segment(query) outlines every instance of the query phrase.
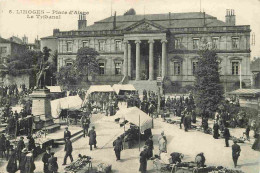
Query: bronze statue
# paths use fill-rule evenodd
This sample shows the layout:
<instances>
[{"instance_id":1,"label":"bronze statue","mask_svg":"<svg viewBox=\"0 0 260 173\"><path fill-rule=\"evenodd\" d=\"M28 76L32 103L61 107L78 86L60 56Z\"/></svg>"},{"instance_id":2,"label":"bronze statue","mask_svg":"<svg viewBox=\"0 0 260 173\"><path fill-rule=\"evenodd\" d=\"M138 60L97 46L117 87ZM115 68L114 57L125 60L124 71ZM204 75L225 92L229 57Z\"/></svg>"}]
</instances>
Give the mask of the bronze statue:
<instances>
[{"instance_id":1,"label":"bronze statue","mask_svg":"<svg viewBox=\"0 0 260 173\"><path fill-rule=\"evenodd\" d=\"M46 74L46 70L49 69L49 65L48 67L45 62L44 63L42 59L40 66L40 68L36 75L36 88L38 89L45 88L45 82Z\"/></svg>"}]
</instances>

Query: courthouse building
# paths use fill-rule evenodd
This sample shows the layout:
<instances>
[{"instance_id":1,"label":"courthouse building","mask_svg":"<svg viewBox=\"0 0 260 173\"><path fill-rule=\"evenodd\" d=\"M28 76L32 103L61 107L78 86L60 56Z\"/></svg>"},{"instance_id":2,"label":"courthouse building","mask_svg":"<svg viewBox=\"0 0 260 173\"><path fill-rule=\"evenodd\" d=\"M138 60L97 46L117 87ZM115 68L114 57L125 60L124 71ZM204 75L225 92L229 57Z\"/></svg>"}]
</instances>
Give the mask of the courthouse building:
<instances>
[{"instance_id":1,"label":"courthouse building","mask_svg":"<svg viewBox=\"0 0 260 173\"><path fill-rule=\"evenodd\" d=\"M78 30L67 31L53 30L53 36L46 37L41 40L46 46L50 42L58 50L58 69L63 66L71 65L73 60L75 60L78 48L89 46L99 52L98 62L100 69L100 74L95 77L95 81L100 83L108 81L116 83L122 80L126 75L130 83L145 82L149 85L149 82L155 81L158 76L165 77L174 82L178 82L183 86L188 85L192 85L194 81L194 73L197 67L198 55L198 51L206 44L211 48L217 51L218 56L221 60L220 66L221 80L226 88L232 87L234 83L238 82L241 76L246 85L250 85L251 74L250 69L250 25L236 25L236 17L233 10L227 10L225 18L225 22L219 20L215 17L201 12L154 14L137 15L112 16L96 22L93 25L87 26L87 21L84 15L79 16L78 25Z\"/></svg>"}]
</instances>

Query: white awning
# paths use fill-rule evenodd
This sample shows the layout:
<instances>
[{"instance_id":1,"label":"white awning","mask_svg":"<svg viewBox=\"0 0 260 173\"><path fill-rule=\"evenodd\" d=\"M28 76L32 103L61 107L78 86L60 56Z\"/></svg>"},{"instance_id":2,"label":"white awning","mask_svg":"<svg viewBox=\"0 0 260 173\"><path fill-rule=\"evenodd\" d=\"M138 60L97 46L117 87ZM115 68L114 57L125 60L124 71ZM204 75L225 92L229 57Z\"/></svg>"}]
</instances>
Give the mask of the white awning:
<instances>
[{"instance_id":1,"label":"white awning","mask_svg":"<svg viewBox=\"0 0 260 173\"><path fill-rule=\"evenodd\" d=\"M124 84L126 85L120 84L114 84L112 88L113 88L116 93L116 94L120 94L119 93L121 90L126 91L136 91L135 87L131 84Z\"/></svg>"},{"instance_id":2,"label":"white awning","mask_svg":"<svg viewBox=\"0 0 260 173\"><path fill-rule=\"evenodd\" d=\"M58 92L62 92L61 87L59 86L46 86L50 91L51 93L56 92L57 93Z\"/></svg>"},{"instance_id":3,"label":"white awning","mask_svg":"<svg viewBox=\"0 0 260 173\"><path fill-rule=\"evenodd\" d=\"M136 125L138 127L140 122L140 132L142 133L147 129L152 128L152 118L144 112L138 108L136 107L132 107L130 108L126 108L117 112L115 116L115 117L119 118L123 118L128 121Z\"/></svg>"}]
</instances>

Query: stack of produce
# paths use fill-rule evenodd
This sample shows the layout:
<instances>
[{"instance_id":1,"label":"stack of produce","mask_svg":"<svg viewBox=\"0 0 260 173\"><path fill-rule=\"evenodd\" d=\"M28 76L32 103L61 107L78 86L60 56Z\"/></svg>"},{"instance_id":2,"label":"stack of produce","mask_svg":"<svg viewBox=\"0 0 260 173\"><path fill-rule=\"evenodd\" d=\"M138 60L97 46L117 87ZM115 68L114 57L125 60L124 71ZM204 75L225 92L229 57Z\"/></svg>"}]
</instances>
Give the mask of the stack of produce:
<instances>
[{"instance_id":1,"label":"stack of produce","mask_svg":"<svg viewBox=\"0 0 260 173\"><path fill-rule=\"evenodd\" d=\"M89 163L91 162L91 157L89 156L84 156L86 155L83 156L79 155L79 158L77 160L73 162L65 168L66 171L75 173L80 170L84 167Z\"/></svg>"}]
</instances>

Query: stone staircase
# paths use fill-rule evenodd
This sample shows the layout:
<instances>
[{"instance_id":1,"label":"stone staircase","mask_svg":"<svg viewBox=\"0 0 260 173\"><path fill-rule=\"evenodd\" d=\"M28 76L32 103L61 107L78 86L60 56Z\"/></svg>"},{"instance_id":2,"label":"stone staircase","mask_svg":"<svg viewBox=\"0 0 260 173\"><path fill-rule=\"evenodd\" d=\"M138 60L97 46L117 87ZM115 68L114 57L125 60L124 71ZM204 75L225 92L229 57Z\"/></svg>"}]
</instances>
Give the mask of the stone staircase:
<instances>
[{"instance_id":1,"label":"stone staircase","mask_svg":"<svg viewBox=\"0 0 260 173\"><path fill-rule=\"evenodd\" d=\"M158 90L157 81L155 80L152 81L144 80L137 81L133 80L129 80L129 82L128 83L133 85L136 89L137 91L138 89L138 93L141 94L143 93L143 89L146 89L147 91L151 90L150 91L158 92Z\"/></svg>"}]
</instances>

